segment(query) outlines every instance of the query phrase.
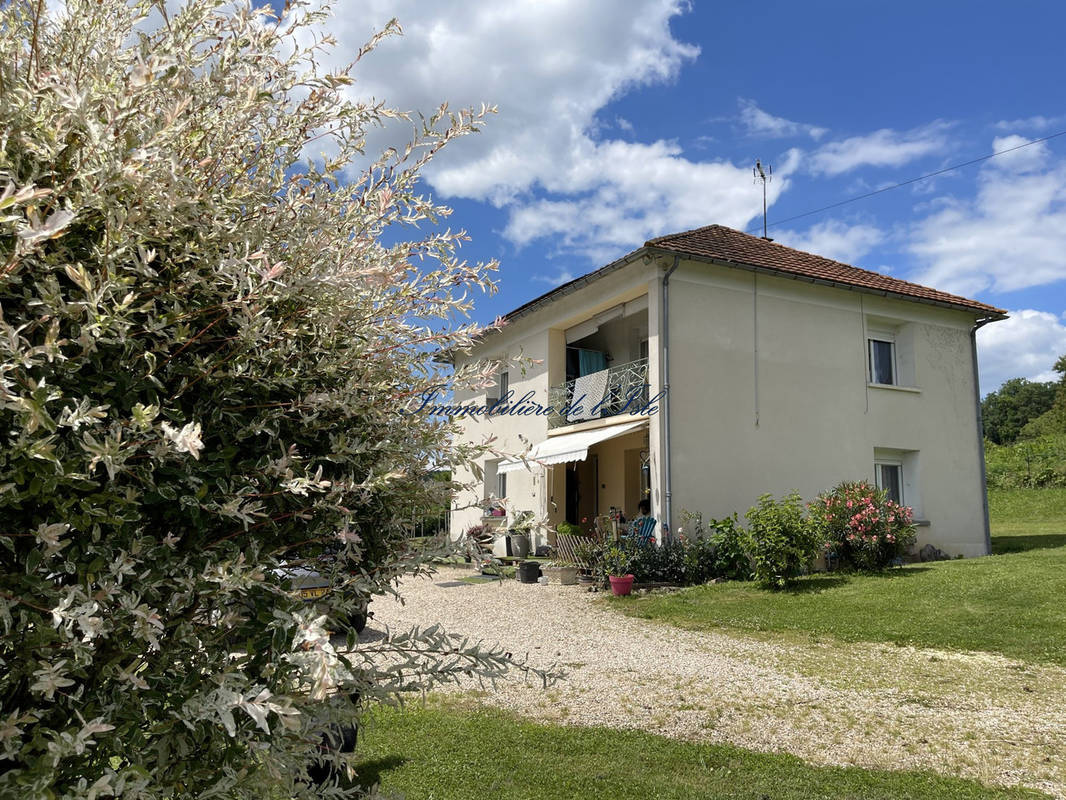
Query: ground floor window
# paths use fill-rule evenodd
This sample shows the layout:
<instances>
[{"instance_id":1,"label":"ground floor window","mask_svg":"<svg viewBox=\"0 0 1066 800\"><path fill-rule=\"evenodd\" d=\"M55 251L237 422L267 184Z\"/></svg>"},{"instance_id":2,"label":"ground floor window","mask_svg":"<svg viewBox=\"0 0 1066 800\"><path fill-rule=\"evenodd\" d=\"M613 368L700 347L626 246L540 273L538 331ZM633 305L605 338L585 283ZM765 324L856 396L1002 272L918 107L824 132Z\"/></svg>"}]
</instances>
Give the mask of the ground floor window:
<instances>
[{"instance_id":1,"label":"ground floor window","mask_svg":"<svg viewBox=\"0 0 1066 800\"><path fill-rule=\"evenodd\" d=\"M875 466L875 481L878 488L886 491L889 499L898 504L903 505L903 469L901 463L877 462Z\"/></svg>"}]
</instances>

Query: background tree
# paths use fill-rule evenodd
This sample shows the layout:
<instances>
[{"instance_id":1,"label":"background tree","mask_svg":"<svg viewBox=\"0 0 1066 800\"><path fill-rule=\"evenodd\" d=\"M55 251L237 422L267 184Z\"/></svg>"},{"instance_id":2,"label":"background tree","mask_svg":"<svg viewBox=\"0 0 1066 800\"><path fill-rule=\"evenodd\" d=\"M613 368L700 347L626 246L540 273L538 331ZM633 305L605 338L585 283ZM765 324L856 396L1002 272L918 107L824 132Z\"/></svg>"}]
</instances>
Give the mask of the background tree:
<instances>
[{"instance_id":1,"label":"background tree","mask_svg":"<svg viewBox=\"0 0 1066 800\"><path fill-rule=\"evenodd\" d=\"M417 123L411 145L373 160L361 154L366 131L398 112L345 98L349 73L325 74L316 67L318 14L290 6L281 18L217 0L192 0L177 14L168 14L164 3L72 0L50 17L43 2L12 1L0 6L0 536L0 797L348 797L355 788L312 789L305 778L328 724L356 720L363 705L470 673L499 677L509 660L433 629L397 634L359 645L345 621L363 599L424 566L403 544L411 518L441 501L451 487L433 474L476 454L452 447L447 423L400 412L407 399L439 382L428 355L469 344L478 327L464 322L470 290L491 289L487 265L467 265L454 254L464 234L436 228L411 240L387 229L441 219L450 212L418 191L419 171L442 145L479 127L483 113L440 111ZM345 585L325 598L321 617L285 592L277 564L326 546L339 549L337 578ZM326 629L346 633L349 647L334 650ZM474 369L453 376L458 385L483 377ZM304 161L304 154L322 149L326 160Z\"/></svg>"},{"instance_id":2,"label":"background tree","mask_svg":"<svg viewBox=\"0 0 1066 800\"><path fill-rule=\"evenodd\" d=\"M1056 362L1053 368L1061 377L1057 384L1050 384L1055 387L1055 393L1053 401L1049 408L1042 414L1029 420L1023 428L1020 435L1029 438L1058 434L1066 434L1066 355L1062 355Z\"/></svg>"},{"instance_id":3,"label":"background tree","mask_svg":"<svg viewBox=\"0 0 1066 800\"><path fill-rule=\"evenodd\" d=\"M1021 378L1014 378L1004 382L998 390L989 393L982 402L982 419L985 437L996 444L1008 444L1016 441L1023 428L1027 423L1048 411L1053 405L1058 386L1055 382L1040 383Z\"/></svg>"}]
</instances>

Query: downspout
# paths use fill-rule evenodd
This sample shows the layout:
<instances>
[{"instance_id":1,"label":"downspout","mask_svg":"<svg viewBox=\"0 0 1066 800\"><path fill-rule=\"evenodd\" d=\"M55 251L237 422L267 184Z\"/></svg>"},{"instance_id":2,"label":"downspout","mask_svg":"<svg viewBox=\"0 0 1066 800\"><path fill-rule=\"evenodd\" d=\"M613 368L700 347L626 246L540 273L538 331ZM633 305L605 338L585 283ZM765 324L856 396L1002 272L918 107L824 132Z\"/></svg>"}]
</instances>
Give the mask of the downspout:
<instances>
[{"instance_id":1,"label":"downspout","mask_svg":"<svg viewBox=\"0 0 1066 800\"><path fill-rule=\"evenodd\" d=\"M662 403L663 425L663 468L664 490L664 523L669 529L672 519L671 449L670 422L669 321L669 278L679 266L680 256L675 254L673 263L662 278L662 288L663 309L662 318L662 358L663 398Z\"/></svg>"},{"instance_id":2,"label":"downspout","mask_svg":"<svg viewBox=\"0 0 1066 800\"><path fill-rule=\"evenodd\" d=\"M981 490L986 548L986 555L991 555L990 517L988 501L986 466L983 436L983 425L979 384L979 373L976 336L977 331L985 325L996 320L992 318L978 319L971 330L971 343L976 415L978 448L981 483Z\"/></svg>"}]
</instances>

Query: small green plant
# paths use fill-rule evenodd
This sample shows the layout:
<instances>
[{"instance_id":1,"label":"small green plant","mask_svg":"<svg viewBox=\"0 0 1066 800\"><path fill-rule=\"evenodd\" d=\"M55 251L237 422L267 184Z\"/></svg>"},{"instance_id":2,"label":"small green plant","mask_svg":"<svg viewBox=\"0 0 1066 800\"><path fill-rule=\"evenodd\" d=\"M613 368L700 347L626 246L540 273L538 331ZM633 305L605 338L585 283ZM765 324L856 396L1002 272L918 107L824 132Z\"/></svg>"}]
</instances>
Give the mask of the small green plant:
<instances>
[{"instance_id":1,"label":"small green plant","mask_svg":"<svg viewBox=\"0 0 1066 800\"><path fill-rule=\"evenodd\" d=\"M773 588L782 588L801 575L817 555L822 545L819 531L804 518L802 501L798 493L792 492L776 502L770 493L762 495L757 504L747 511L748 529L745 536L745 547L753 563L753 578L761 584Z\"/></svg>"},{"instance_id":2,"label":"small green plant","mask_svg":"<svg viewBox=\"0 0 1066 800\"><path fill-rule=\"evenodd\" d=\"M825 543L825 548L835 553L843 563L860 570L882 570L901 557L916 541L916 532L910 508L900 506L887 498L887 493L865 482L843 482L832 490L821 495L809 504L809 523Z\"/></svg>"},{"instance_id":3,"label":"small green plant","mask_svg":"<svg viewBox=\"0 0 1066 800\"><path fill-rule=\"evenodd\" d=\"M561 522L556 527L557 533L563 535L582 535L582 530L579 525L567 522Z\"/></svg>"},{"instance_id":4,"label":"small green plant","mask_svg":"<svg viewBox=\"0 0 1066 800\"><path fill-rule=\"evenodd\" d=\"M603 553L602 564L604 572L609 576L621 577L632 573L633 552L629 547L619 544L615 544L608 547Z\"/></svg>"},{"instance_id":5,"label":"small green plant","mask_svg":"<svg viewBox=\"0 0 1066 800\"><path fill-rule=\"evenodd\" d=\"M719 520L710 519L707 524L707 535L712 547L713 557L711 568L714 577L719 577L738 580L749 580L752 575L752 561L745 545L745 533L735 514Z\"/></svg>"}]
</instances>

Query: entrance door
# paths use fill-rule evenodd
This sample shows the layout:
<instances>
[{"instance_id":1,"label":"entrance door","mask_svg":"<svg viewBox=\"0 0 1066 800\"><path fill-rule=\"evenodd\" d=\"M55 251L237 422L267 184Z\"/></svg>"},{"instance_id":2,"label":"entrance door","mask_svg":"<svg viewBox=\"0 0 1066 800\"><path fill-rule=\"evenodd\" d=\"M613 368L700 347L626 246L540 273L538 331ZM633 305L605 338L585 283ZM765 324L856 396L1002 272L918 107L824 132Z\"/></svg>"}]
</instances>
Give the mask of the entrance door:
<instances>
[{"instance_id":1,"label":"entrance door","mask_svg":"<svg viewBox=\"0 0 1066 800\"><path fill-rule=\"evenodd\" d=\"M623 509L627 519L631 519L637 514L639 501L644 498L642 474L643 464L643 451L639 448L625 450L624 457L624 490L625 504Z\"/></svg>"},{"instance_id":2,"label":"entrance door","mask_svg":"<svg viewBox=\"0 0 1066 800\"><path fill-rule=\"evenodd\" d=\"M577 524L579 519L580 487L577 466L575 462L566 463L565 478L565 518L568 523Z\"/></svg>"}]
</instances>

